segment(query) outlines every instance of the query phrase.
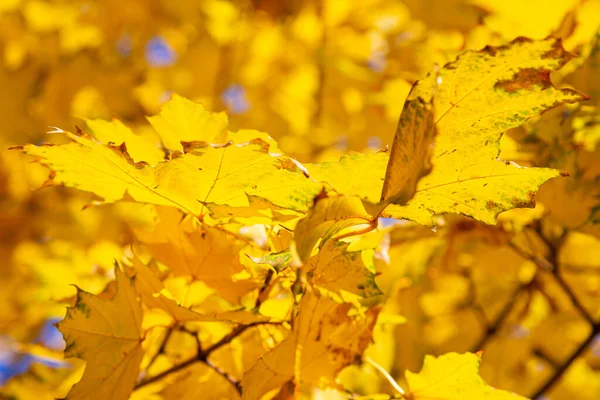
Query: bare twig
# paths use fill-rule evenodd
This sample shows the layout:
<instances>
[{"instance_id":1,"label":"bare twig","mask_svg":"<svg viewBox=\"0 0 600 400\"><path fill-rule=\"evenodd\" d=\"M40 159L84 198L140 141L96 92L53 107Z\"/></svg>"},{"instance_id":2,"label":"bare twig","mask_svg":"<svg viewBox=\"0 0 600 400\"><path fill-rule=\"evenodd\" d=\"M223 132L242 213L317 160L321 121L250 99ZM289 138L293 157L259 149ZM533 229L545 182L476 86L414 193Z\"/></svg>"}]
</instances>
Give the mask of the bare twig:
<instances>
[{"instance_id":1,"label":"bare twig","mask_svg":"<svg viewBox=\"0 0 600 400\"><path fill-rule=\"evenodd\" d=\"M552 260L546 260L533 254L531 254L521 248L512 242L508 243L520 256L533 262L540 268L551 273L555 280L569 299L572 304L586 321L591 325L595 325L595 321L589 313L583 306L577 298L575 294L564 280L560 274L556 258L556 251L552 247L551 254ZM551 243L547 241L548 245L552 245Z\"/></svg>"},{"instance_id":2,"label":"bare twig","mask_svg":"<svg viewBox=\"0 0 600 400\"><path fill-rule=\"evenodd\" d=\"M543 395L557 383L558 383L564 374L577 358L581 356L600 332L600 323L595 321L591 314L585 309L572 290L560 274L558 255L565 236L566 232L554 243L545 237L541 229L541 225L538 224L534 229L540 238L547 246L550 252L548 260L539 257L524 250L513 243L510 243L512 248L521 256L535 263L538 267L551 273L555 280L567 296L574 307L591 326L591 331L584 340L573 352L566 360L558 364L554 372L530 397L535 400L541 399Z\"/></svg>"},{"instance_id":3,"label":"bare twig","mask_svg":"<svg viewBox=\"0 0 600 400\"><path fill-rule=\"evenodd\" d=\"M165 348L169 339L170 339L172 332L172 328L168 328L163 339L159 348L152 358L149 362L146 368L146 371L149 370L159 356L164 353Z\"/></svg>"},{"instance_id":4,"label":"bare twig","mask_svg":"<svg viewBox=\"0 0 600 400\"><path fill-rule=\"evenodd\" d=\"M584 352L592 342L597 334L600 333L600 325L598 323L586 338L571 355L567 360L566 360L557 368L549 379L529 397L534 400L540 400L544 394L557 383L566 371L578 357L584 353Z\"/></svg>"},{"instance_id":5,"label":"bare twig","mask_svg":"<svg viewBox=\"0 0 600 400\"><path fill-rule=\"evenodd\" d=\"M472 352L476 352L482 350L498 331L504 323L510 314L516 303L522 290L527 286L525 285L520 285L515 291L504 306L496 318L493 323L486 326L486 330L484 334L480 339L472 348Z\"/></svg>"},{"instance_id":6,"label":"bare twig","mask_svg":"<svg viewBox=\"0 0 600 400\"><path fill-rule=\"evenodd\" d=\"M213 369L213 370L227 380L236 390L240 395L242 394L242 390L241 386L240 381L211 361L207 359L207 360L204 361L206 365Z\"/></svg>"},{"instance_id":7,"label":"bare twig","mask_svg":"<svg viewBox=\"0 0 600 400\"><path fill-rule=\"evenodd\" d=\"M260 322L238 326L220 340L204 350L200 350L196 356L170 368L158 374L143 381L136 385L135 389L139 388L158 381L165 377L181 370L197 362L202 362L208 364L207 362L208 358L213 352L229 343L248 329L254 326L264 324Z\"/></svg>"}]
</instances>

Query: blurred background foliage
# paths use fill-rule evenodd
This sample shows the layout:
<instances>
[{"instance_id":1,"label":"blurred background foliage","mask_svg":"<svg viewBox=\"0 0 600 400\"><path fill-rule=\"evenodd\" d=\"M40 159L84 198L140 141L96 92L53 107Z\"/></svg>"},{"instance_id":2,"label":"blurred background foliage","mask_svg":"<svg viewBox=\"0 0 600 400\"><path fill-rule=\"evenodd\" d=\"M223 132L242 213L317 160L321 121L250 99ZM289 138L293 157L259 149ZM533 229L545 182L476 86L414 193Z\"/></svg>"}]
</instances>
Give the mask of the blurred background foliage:
<instances>
[{"instance_id":1,"label":"blurred background foliage","mask_svg":"<svg viewBox=\"0 0 600 400\"><path fill-rule=\"evenodd\" d=\"M575 58L553 78L556 84L571 86L592 97L585 104L560 107L503 136L501 157L523 165L555 167L570 173L570 178L551 180L540 189L537 208L504 213L495 227L457 216L440 217L437 232L402 221L383 221L383 228L363 240L380 240L376 267L386 278L378 283L389 298L367 354L398 378L405 369L418 370L424 354L484 350L482 375L491 385L529 396L556 376L563 378L543 397L550 399L600 399L600 239L600 79L600 55L597 32L600 25L600 0L358 0L127 0L0 0L0 236L0 277L0 383L4 397L42 400L64 395L81 374L82 363L62 359L63 340L52 324L64 316L66 300L76 294L72 284L98 294L112 278L113 259L119 259L132 241L132 228L151 223L152 212L131 211L126 204L87 207L93 196L63 188L30 190L43 185L49 173L17 152L5 150L15 144L61 141L63 137L48 135L49 125L69 129L85 125L83 118L119 119L148 139L160 141L144 116L155 114L174 92L204 104L209 110L226 112L232 130L250 128L268 132L285 152L303 162L334 160L349 151L374 152L390 146L404 101L413 82L467 50L503 44L521 35L538 39L558 35ZM370 366L346 368L341 377L350 392L366 394L390 389L388 383ZM338 398L339 393L314 392L315 398ZM397 324L397 316L405 316L407 323Z\"/></svg>"}]
</instances>

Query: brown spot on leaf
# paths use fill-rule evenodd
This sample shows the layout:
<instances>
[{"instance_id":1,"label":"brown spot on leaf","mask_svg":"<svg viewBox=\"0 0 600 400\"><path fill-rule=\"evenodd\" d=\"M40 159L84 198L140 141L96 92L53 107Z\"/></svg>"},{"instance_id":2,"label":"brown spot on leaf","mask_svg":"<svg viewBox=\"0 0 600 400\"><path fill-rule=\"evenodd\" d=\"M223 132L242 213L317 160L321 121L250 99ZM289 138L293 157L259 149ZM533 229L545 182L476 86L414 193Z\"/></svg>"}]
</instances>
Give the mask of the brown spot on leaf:
<instances>
[{"instance_id":1,"label":"brown spot on leaf","mask_svg":"<svg viewBox=\"0 0 600 400\"><path fill-rule=\"evenodd\" d=\"M118 146L107 146L114 152L118 155L125 159L128 163L138 169L142 169L150 165L144 161L135 162L129 153L125 141Z\"/></svg>"},{"instance_id":2,"label":"brown spot on leaf","mask_svg":"<svg viewBox=\"0 0 600 400\"><path fill-rule=\"evenodd\" d=\"M327 194L327 192L324 187L322 187L320 192L314 197L313 202L313 206L315 206L319 201L324 199L328 197Z\"/></svg>"},{"instance_id":3,"label":"brown spot on leaf","mask_svg":"<svg viewBox=\"0 0 600 400\"><path fill-rule=\"evenodd\" d=\"M182 141L180 142L183 148L184 153L189 153L194 151L195 150L204 148L208 146L208 143L204 141Z\"/></svg>"},{"instance_id":4,"label":"brown spot on leaf","mask_svg":"<svg viewBox=\"0 0 600 400\"><path fill-rule=\"evenodd\" d=\"M551 49L542 55L542 59L548 59L559 60L559 65L562 66L567 62L574 58L574 56L565 50L562 45L562 39L558 38L553 41Z\"/></svg>"},{"instance_id":5,"label":"brown spot on leaf","mask_svg":"<svg viewBox=\"0 0 600 400\"><path fill-rule=\"evenodd\" d=\"M488 200L486 203L486 209L490 210L496 210L500 208L501 206L502 205L492 200Z\"/></svg>"},{"instance_id":6,"label":"brown spot on leaf","mask_svg":"<svg viewBox=\"0 0 600 400\"><path fill-rule=\"evenodd\" d=\"M541 70L533 68L524 68L517 72L512 79L499 81L493 86L495 88L504 90L510 94L522 89L529 89L535 85L541 85L543 90L544 90L551 86L550 77L550 71L543 69Z\"/></svg>"},{"instance_id":7,"label":"brown spot on leaf","mask_svg":"<svg viewBox=\"0 0 600 400\"><path fill-rule=\"evenodd\" d=\"M530 191L527 193L527 197L526 199L522 199L515 197L511 199L511 206L514 208L530 208L535 205L535 200L536 194L534 191Z\"/></svg>"}]
</instances>

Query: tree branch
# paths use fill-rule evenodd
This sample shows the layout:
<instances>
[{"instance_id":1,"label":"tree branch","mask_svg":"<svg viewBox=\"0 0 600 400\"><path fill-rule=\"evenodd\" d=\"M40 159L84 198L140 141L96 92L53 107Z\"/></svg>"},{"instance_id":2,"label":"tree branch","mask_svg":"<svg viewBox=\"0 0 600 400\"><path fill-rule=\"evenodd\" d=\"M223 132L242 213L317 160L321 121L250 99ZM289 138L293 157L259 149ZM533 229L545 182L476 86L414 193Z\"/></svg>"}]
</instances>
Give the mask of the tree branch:
<instances>
[{"instance_id":1,"label":"tree branch","mask_svg":"<svg viewBox=\"0 0 600 400\"><path fill-rule=\"evenodd\" d=\"M150 361L145 369L146 371L150 369L150 368L159 356L164 353L165 348L168 341L172 333L172 328L168 328L163 339L159 348Z\"/></svg>"},{"instance_id":2,"label":"tree branch","mask_svg":"<svg viewBox=\"0 0 600 400\"><path fill-rule=\"evenodd\" d=\"M554 372L550 378L533 394L529 397L534 400L540 400L545 393L555 385L566 371L577 358L584 353L584 352L592 342L597 334L600 333L600 324L594 326L590 333L571 355L568 359L563 362Z\"/></svg>"},{"instance_id":3,"label":"tree branch","mask_svg":"<svg viewBox=\"0 0 600 400\"><path fill-rule=\"evenodd\" d=\"M242 391L240 381L238 380L226 371L221 368L215 364L211 361L207 359L207 360L204 361L206 365L213 369L213 370L227 380L235 389L240 395L241 397Z\"/></svg>"},{"instance_id":4,"label":"tree branch","mask_svg":"<svg viewBox=\"0 0 600 400\"><path fill-rule=\"evenodd\" d=\"M515 244L510 241L510 246L521 256L533 262L542 269L551 273L555 280L567 296L574 307L591 326L591 330L589 334L585 339L566 360L558 364L554 372L530 397L535 400L538 400L560 380L564 374L577 358L582 355L598 334L600 334L600 323L597 323L576 297L574 293L569 286L564 280L560 274L558 256L565 234L560 237L557 243L554 243L545 237L541 229L541 224L533 228L540 238L547 246L550 252L549 261L525 251Z\"/></svg>"},{"instance_id":5,"label":"tree branch","mask_svg":"<svg viewBox=\"0 0 600 400\"><path fill-rule=\"evenodd\" d=\"M564 280L560 274L556 258L557 251L552 247L551 252L552 260L546 260L533 254L528 253L512 242L508 243L520 256L533 262L542 269L551 273L555 280L569 299L572 304L581 315L589 324L593 326L595 325L595 321L592 317L579 301L572 290ZM546 240L547 245L552 245L551 243Z\"/></svg>"},{"instance_id":6,"label":"tree branch","mask_svg":"<svg viewBox=\"0 0 600 400\"><path fill-rule=\"evenodd\" d=\"M480 339L472 348L471 352L476 352L482 350L487 344L490 340L497 332L504 323L510 314L516 302L519 297L519 295L526 285L520 285L509 299L496 318L493 323L486 326L486 331Z\"/></svg>"},{"instance_id":7,"label":"tree branch","mask_svg":"<svg viewBox=\"0 0 600 400\"><path fill-rule=\"evenodd\" d=\"M220 340L204 350L200 350L196 356L170 368L162 372L139 383L135 386L134 390L147 385L158 381L169 375L179 371L197 362L202 362L210 366L207 361L211 353L228 344L234 339L250 328L257 325L265 324L261 322L257 322L251 324L238 326Z\"/></svg>"}]
</instances>

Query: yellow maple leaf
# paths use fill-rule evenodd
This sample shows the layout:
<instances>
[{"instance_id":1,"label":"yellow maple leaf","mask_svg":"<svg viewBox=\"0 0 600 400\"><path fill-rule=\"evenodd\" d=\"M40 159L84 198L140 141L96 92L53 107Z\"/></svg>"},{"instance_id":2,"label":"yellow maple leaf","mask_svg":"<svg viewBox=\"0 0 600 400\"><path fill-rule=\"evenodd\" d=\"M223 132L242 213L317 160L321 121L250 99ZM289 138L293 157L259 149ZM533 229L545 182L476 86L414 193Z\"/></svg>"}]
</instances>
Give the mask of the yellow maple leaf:
<instances>
[{"instance_id":1,"label":"yellow maple leaf","mask_svg":"<svg viewBox=\"0 0 600 400\"><path fill-rule=\"evenodd\" d=\"M202 226L195 226L189 218L181 222L181 214L172 208L159 210L160 221L152 232L136 231L136 235L154 257L171 269L176 276L189 276L201 280L210 287L218 291L223 298L233 303L237 303L240 298L258 285L258 281L248 277L236 279L239 275L246 275L246 270L240 259L240 252L246 244L237 239L235 235L214 227Z\"/></svg>"},{"instance_id":2,"label":"yellow maple leaf","mask_svg":"<svg viewBox=\"0 0 600 400\"><path fill-rule=\"evenodd\" d=\"M328 183L337 193L347 195L356 195L363 199L376 204L380 199L386 166L389 160L389 155L385 152L380 152L369 154L351 152L342 156L337 162L325 162L317 164L303 164L309 172L311 178L315 180Z\"/></svg>"},{"instance_id":3,"label":"yellow maple leaf","mask_svg":"<svg viewBox=\"0 0 600 400\"><path fill-rule=\"evenodd\" d=\"M40 157L40 163L49 167L53 171L51 183L74 187L97 194L107 202L115 202L124 198L127 194L136 201L146 203L176 207L187 213L199 215L206 211L204 204L225 204L231 207L247 207L251 204L248 196L262 197L274 205L285 208L306 210L313 197L320 190L321 185L305 177L296 163L288 157L268 154L269 144L259 139L240 145L230 143L222 146L213 146L198 142L185 142L185 154L151 167L144 162L134 163L125 146L114 147L102 145L80 131L78 136L68 132L63 132L76 143L61 145L27 145L19 148L28 154Z\"/></svg>"},{"instance_id":4,"label":"yellow maple leaf","mask_svg":"<svg viewBox=\"0 0 600 400\"><path fill-rule=\"evenodd\" d=\"M536 39L542 39L554 33L559 27L569 12L572 12L578 5L577 0L555 0L550 2L543 0L531 0L524 3L518 0L475 0L471 2L475 6L479 6L489 11L489 13L484 19L484 24L491 30L498 33L504 38L511 39L518 35L526 36Z\"/></svg>"},{"instance_id":5,"label":"yellow maple leaf","mask_svg":"<svg viewBox=\"0 0 600 400\"><path fill-rule=\"evenodd\" d=\"M433 143L436 133L431 93L427 93L428 97L424 99L413 95L415 84L404 105L400 118L390 154L381 196L381 200L391 201L396 204L404 204L413 197L417 189L417 185L420 179L431 171L431 156L433 152Z\"/></svg>"},{"instance_id":6,"label":"yellow maple leaf","mask_svg":"<svg viewBox=\"0 0 600 400\"><path fill-rule=\"evenodd\" d=\"M128 127L116 118L111 121L106 121L99 119L85 119L86 124L92 132L94 137L101 142L108 145L120 145L126 142L127 151L131 156L134 162L138 162L145 161L151 165L155 165L164 159L164 154L158 147L143 137L137 135Z\"/></svg>"},{"instance_id":7,"label":"yellow maple leaf","mask_svg":"<svg viewBox=\"0 0 600 400\"><path fill-rule=\"evenodd\" d=\"M243 399L259 399L263 395L293 379L298 384L333 383L338 372L344 367L355 361L357 355L362 353L371 340L371 332L380 308L371 308L364 317L347 315L351 304L340 304L328 298L312 293L306 293L299 303L299 313L293 325L293 330L284 341L272 350L264 354L261 359L242 377Z\"/></svg>"},{"instance_id":8,"label":"yellow maple leaf","mask_svg":"<svg viewBox=\"0 0 600 400\"><path fill-rule=\"evenodd\" d=\"M62 145L44 145L40 146L28 145L22 147L24 153L39 157L41 163L54 171L51 177L51 183L74 187L94 193L103 198L105 202L115 202L122 199L127 194L137 201L151 204L173 206L192 213L199 212L200 208L197 201L190 201L175 193L165 193L163 189L157 190L155 171L143 164L134 164L125 148L105 146L94 140L88 135L75 135L68 132L63 133L75 142Z\"/></svg>"},{"instance_id":9,"label":"yellow maple leaf","mask_svg":"<svg viewBox=\"0 0 600 400\"><path fill-rule=\"evenodd\" d=\"M150 123L158 133L167 149L181 151L183 148L181 142L202 141L209 143L223 143L226 139L228 120L226 113L212 113L208 111L199 103L194 102L178 95L173 94L172 98L161 109L159 114L147 118Z\"/></svg>"},{"instance_id":10,"label":"yellow maple leaf","mask_svg":"<svg viewBox=\"0 0 600 400\"><path fill-rule=\"evenodd\" d=\"M375 282L375 275L373 271L368 270L361 258L361 251L347 251L348 245L347 243L330 240L320 249L319 253L308 259L303 268L309 277L309 281L313 284L319 287L340 295L344 292L352 293L362 297L368 297L382 294Z\"/></svg>"},{"instance_id":11,"label":"yellow maple leaf","mask_svg":"<svg viewBox=\"0 0 600 400\"><path fill-rule=\"evenodd\" d=\"M541 168L525 168L498 159L500 137L504 131L522 124L528 119L560 104L577 102L587 97L573 90L555 88L550 81L550 72L563 66L571 57L562 47L560 40L552 38L539 41L519 38L507 45L498 47L489 46L478 52L466 52L440 70L439 75L432 75L416 84L411 95L427 99L435 93L433 101L437 134L434 144L433 171L418 182L414 198L404 207L390 206L385 215L400 218L407 218L425 224L432 224L432 215L451 212L468 215L487 223L494 223L499 212L518 207L532 207L537 188L548 179L559 176L559 171Z\"/></svg>"},{"instance_id":12,"label":"yellow maple leaf","mask_svg":"<svg viewBox=\"0 0 600 400\"><path fill-rule=\"evenodd\" d=\"M141 326L142 318L142 308L135 289L135 278L130 279L116 267L116 290L113 297L109 299L78 290L77 301L74 307L68 307L65 319L57 324L66 341L65 357L74 357L84 359L87 364L82 378L69 392L67 399L128 399L138 376L140 363L144 353L141 345L143 338Z\"/></svg>"},{"instance_id":13,"label":"yellow maple leaf","mask_svg":"<svg viewBox=\"0 0 600 400\"><path fill-rule=\"evenodd\" d=\"M416 400L457 400L474 399L513 400L525 400L525 398L510 392L499 390L487 385L479 375L479 367L481 360L478 355L470 353L461 354L455 353L449 353L439 357L425 356L424 365L419 373L406 372L406 379L410 390L405 395L405 399Z\"/></svg>"},{"instance_id":14,"label":"yellow maple leaf","mask_svg":"<svg viewBox=\"0 0 600 400\"><path fill-rule=\"evenodd\" d=\"M193 321L215 321L215 317L205 316L182 306L173 299L166 296L162 282L158 279L148 267L142 263L139 259L135 258L132 262L133 268L135 271L135 283L136 289L145 305L151 309L158 309L164 311L170 318L171 323L175 322L179 323Z\"/></svg>"}]
</instances>

